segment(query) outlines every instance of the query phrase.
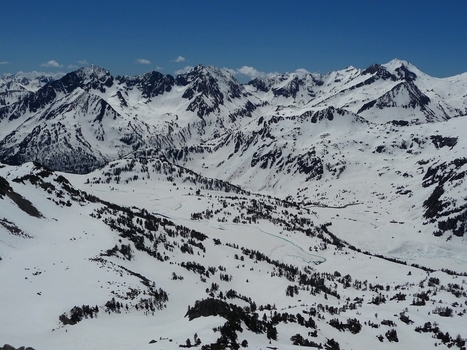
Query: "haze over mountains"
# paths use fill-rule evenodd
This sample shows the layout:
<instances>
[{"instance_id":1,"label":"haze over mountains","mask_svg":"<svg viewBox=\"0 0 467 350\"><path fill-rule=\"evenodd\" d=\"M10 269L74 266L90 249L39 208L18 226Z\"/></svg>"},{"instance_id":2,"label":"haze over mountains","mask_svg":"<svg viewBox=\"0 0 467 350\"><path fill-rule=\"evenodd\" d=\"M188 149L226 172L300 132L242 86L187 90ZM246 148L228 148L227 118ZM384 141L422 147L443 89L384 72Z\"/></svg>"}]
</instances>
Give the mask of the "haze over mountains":
<instances>
[{"instance_id":1,"label":"haze over mountains","mask_svg":"<svg viewBox=\"0 0 467 350\"><path fill-rule=\"evenodd\" d=\"M176 348L191 345L212 349L247 347L289 349L299 344L330 349L455 346L464 347L467 297L465 291L467 211L466 158L467 73L444 79L430 77L406 61L397 60L360 69L352 67L322 75L299 70L241 84L227 70L201 65L175 77L152 71L140 76L112 76L108 70L92 65L57 78L14 75L0 77L0 199L0 276L6 284L1 297L0 337L15 345L29 345L41 349L82 348L83 334L88 336L87 348Z\"/></svg>"}]
</instances>

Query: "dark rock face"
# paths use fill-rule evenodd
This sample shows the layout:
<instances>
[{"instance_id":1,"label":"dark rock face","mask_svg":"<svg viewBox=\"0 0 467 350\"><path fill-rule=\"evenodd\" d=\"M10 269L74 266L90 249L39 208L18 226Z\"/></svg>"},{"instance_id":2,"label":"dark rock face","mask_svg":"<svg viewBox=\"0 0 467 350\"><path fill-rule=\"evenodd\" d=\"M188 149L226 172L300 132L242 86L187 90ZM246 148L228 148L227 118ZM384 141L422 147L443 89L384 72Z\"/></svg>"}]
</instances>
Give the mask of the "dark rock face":
<instances>
[{"instance_id":1,"label":"dark rock face","mask_svg":"<svg viewBox=\"0 0 467 350\"><path fill-rule=\"evenodd\" d=\"M97 90L101 92L105 92L107 87L108 88L113 85L114 79L109 71L96 66L92 66L87 68L82 68L76 71L67 74L60 79L49 83L49 87L57 91L68 93L72 92L77 88L81 88L86 91Z\"/></svg>"},{"instance_id":2,"label":"dark rock face","mask_svg":"<svg viewBox=\"0 0 467 350\"><path fill-rule=\"evenodd\" d=\"M248 82L248 85L254 86L258 91L266 92L270 91L270 89L271 87L267 84L265 80L257 78L254 79Z\"/></svg>"},{"instance_id":3,"label":"dark rock face","mask_svg":"<svg viewBox=\"0 0 467 350\"><path fill-rule=\"evenodd\" d=\"M52 85L47 85L42 88L36 93L31 93L27 95L23 101L23 109L33 113L51 103L56 97L56 92Z\"/></svg>"},{"instance_id":4,"label":"dark rock face","mask_svg":"<svg viewBox=\"0 0 467 350\"><path fill-rule=\"evenodd\" d=\"M186 111L195 112L199 118L203 119L211 114L216 114L220 112L220 109L228 100L229 102L247 95L242 85L233 77L229 74L212 66L206 67L199 65L187 73L179 75L175 78L175 82L176 86L187 87L181 97L190 101ZM247 102L246 109L252 109Z\"/></svg>"},{"instance_id":5,"label":"dark rock face","mask_svg":"<svg viewBox=\"0 0 467 350\"><path fill-rule=\"evenodd\" d=\"M43 216L32 203L13 190L7 180L0 176L0 200L5 196L9 197L21 210L30 215L39 218Z\"/></svg>"},{"instance_id":6,"label":"dark rock face","mask_svg":"<svg viewBox=\"0 0 467 350\"><path fill-rule=\"evenodd\" d=\"M54 130L43 129L39 124L23 140L16 144L12 142L12 146L9 145L9 141L15 138L14 132L0 142L0 158L2 162L13 165L19 165L25 162L41 159L42 164L53 169L61 169L65 171L80 173L86 173L105 163L105 159L100 159L96 157L86 144L82 144L83 147L73 147L70 142L73 138L71 134L58 125ZM66 135L66 137L59 137L59 135Z\"/></svg>"},{"instance_id":7,"label":"dark rock face","mask_svg":"<svg viewBox=\"0 0 467 350\"><path fill-rule=\"evenodd\" d=\"M308 73L301 76L294 74L285 74L274 78L266 79L261 79L257 78L249 82L248 85L254 86L259 91L267 92L272 90L274 97L281 97L297 99L299 96L311 98L316 97L314 90L317 86L322 86L325 82Z\"/></svg>"},{"instance_id":8,"label":"dark rock face","mask_svg":"<svg viewBox=\"0 0 467 350\"><path fill-rule=\"evenodd\" d=\"M301 155L297 157L297 171L302 174L306 174L307 176L306 180L308 181L313 179L320 180L324 172L323 161L318 157L316 157L313 153L309 152L307 154Z\"/></svg>"},{"instance_id":9,"label":"dark rock face","mask_svg":"<svg viewBox=\"0 0 467 350\"><path fill-rule=\"evenodd\" d=\"M456 145L458 141L458 137L444 137L440 135L433 135L429 137L437 149L445 147L450 147L451 149Z\"/></svg>"},{"instance_id":10,"label":"dark rock face","mask_svg":"<svg viewBox=\"0 0 467 350\"><path fill-rule=\"evenodd\" d=\"M229 114L230 121L234 121L243 117L252 117L252 113L255 109L256 111L256 106L252 103L249 100L244 106L235 110Z\"/></svg>"},{"instance_id":11,"label":"dark rock face","mask_svg":"<svg viewBox=\"0 0 467 350\"><path fill-rule=\"evenodd\" d=\"M301 85L304 84L297 78L299 77L294 77L286 86L279 88L273 88L274 96L280 96L287 97L285 98L291 97L295 98L296 97Z\"/></svg>"},{"instance_id":12,"label":"dark rock face","mask_svg":"<svg viewBox=\"0 0 467 350\"><path fill-rule=\"evenodd\" d=\"M22 346L18 348L16 348L8 344L4 344L3 347L0 347L0 350L35 350L34 348L30 347L26 347Z\"/></svg>"},{"instance_id":13,"label":"dark rock face","mask_svg":"<svg viewBox=\"0 0 467 350\"><path fill-rule=\"evenodd\" d=\"M435 186L434 190L428 198L424 201L423 206L425 208L424 217L430 222L436 222L438 226L438 230L433 235L440 236L446 232L450 232L456 236L463 237L467 231L467 204L457 204L455 199L444 196L447 186L453 187L458 185L465 181L467 170L464 169L467 162L467 158L458 158L451 162L445 162L428 168L423 179L423 187L428 187Z\"/></svg>"},{"instance_id":14,"label":"dark rock face","mask_svg":"<svg viewBox=\"0 0 467 350\"><path fill-rule=\"evenodd\" d=\"M276 162L280 160L282 153L281 149L276 149L272 150L267 152L267 153L259 155L260 154L254 153L251 162L251 167L254 167L258 165L262 169L269 169L273 167Z\"/></svg>"},{"instance_id":15,"label":"dark rock face","mask_svg":"<svg viewBox=\"0 0 467 350\"><path fill-rule=\"evenodd\" d=\"M414 81L417 79L417 75L409 70L406 66L402 65L400 67L396 69L399 79L401 79L410 82Z\"/></svg>"},{"instance_id":16,"label":"dark rock face","mask_svg":"<svg viewBox=\"0 0 467 350\"><path fill-rule=\"evenodd\" d=\"M361 107L357 113L361 113L375 107L379 109L383 109L389 107L418 108L426 113L428 117L432 122L435 118L434 113L430 110L428 106L431 102L430 98L421 92L414 82L416 81L417 75L411 71L403 64L399 67L395 69L395 74L390 73L387 69L382 66L377 64L373 64L361 73L363 74L361 75L372 74L373 76L364 82L357 85L353 88L358 88L361 84L368 85L379 79L395 81L400 81L400 83L393 87L391 91L388 92L376 99L368 102ZM409 96L409 102L404 104L397 102L397 96L401 95L408 94Z\"/></svg>"},{"instance_id":17,"label":"dark rock face","mask_svg":"<svg viewBox=\"0 0 467 350\"><path fill-rule=\"evenodd\" d=\"M170 92L175 84L175 80L173 76L169 75L164 75L158 72L152 71L141 76L133 77L125 77L119 76L115 79L118 81L125 84L129 89L134 87L141 91L143 97L148 98L155 97L162 94L166 92Z\"/></svg>"},{"instance_id":18,"label":"dark rock face","mask_svg":"<svg viewBox=\"0 0 467 350\"><path fill-rule=\"evenodd\" d=\"M391 123L392 125L396 126L405 127L403 126L408 126L409 124L409 122L408 121L400 120L392 120Z\"/></svg>"},{"instance_id":19,"label":"dark rock face","mask_svg":"<svg viewBox=\"0 0 467 350\"><path fill-rule=\"evenodd\" d=\"M59 93L69 94L80 87L85 91L96 90L101 92L105 92L107 88L112 87L114 79L107 70L94 66L82 69L69 73L57 80L51 81L35 92L31 92L18 102L12 105L4 107L0 109L0 120L6 118L13 120L18 118L26 112L35 113L45 108L55 101Z\"/></svg>"},{"instance_id":20,"label":"dark rock face","mask_svg":"<svg viewBox=\"0 0 467 350\"><path fill-rule=\"evenodd\" d=\"M385 80L389 80L396 81L397 79L394 75L389 72L382 66L378 64L373 64L363 71L362 74L363 75L371 74L372 75L374 74L377 78Z\"/></svg>"},{"instance_id":21,"label":"dark rock face","mask_svg":"<svg viewBox=\"0 0 467 350\"><path fill-rule=\"evenodd\" d=\"M334 107L330 107L316 112L310 111L308 111L300 115L300 118L309 118L311 123L315 124L321 121L326 120L330 121L334 120L336 114L337 115L344 115L344 111L340 109L335 109Z\"/></svg>"},{"instance_id":22,"label":"dark rock face","mask_svg":"<svg viewBox=\"0 0 467 350\"><path fill-rule=\"evenodd\" d=\"M214 112L219 111L219 106L224 103L224 95L221 91L218 83L214 76L202 66L198 65L195 69L183 76L178 76L176 80L177 85L188 86L182 97L191 101L187 108L188 111L197 112L198 117L202 118Z\"/></svg>"}]
</instances>

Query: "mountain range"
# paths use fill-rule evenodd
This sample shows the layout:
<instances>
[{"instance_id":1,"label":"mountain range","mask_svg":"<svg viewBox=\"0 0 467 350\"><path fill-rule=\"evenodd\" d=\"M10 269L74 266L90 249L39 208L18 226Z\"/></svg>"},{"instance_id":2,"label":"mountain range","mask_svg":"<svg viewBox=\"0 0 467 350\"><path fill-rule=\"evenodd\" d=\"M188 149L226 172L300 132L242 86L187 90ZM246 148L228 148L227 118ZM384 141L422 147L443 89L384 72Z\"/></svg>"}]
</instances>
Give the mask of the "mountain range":
<instances>
[{"instance_id":1,"label":"mountain range","mask_svg":"<svg viewBox=\"0 0 467 350\"><path fill-rule=\"evenodd\" d=\"M407 62L394 60L385 65L373 65L363 71L352 67L324 75L312 74L302 70L265 79L255 79L246 84L240 84L228 71L199 65L188 72L175 77L154 72L135 77L121 76L114 77L106 70L93 66L69 73L57 80L41 77L31 80L14 76L5 76L1 84L0 115L1 131L0 160L10 164L19 164L26 161L37 161L55 170L84 173L95 169L110 161L137 150L149 148L166 149L203 146L208 142L214 142L228 135L236 139L256 131L267 133L267 128L260 128L264 122L285 119L295 119L297 123L331 120L334 110L346 115L345 120L360 117L371 123L378 125L396 121L413 125L445 121L467 114L465 94L467 75L443 79L429 77Z\"/></svg>"},{"instance_id":2,"label":"mountain range","mask_svg":"<svg viewBox=\"0 0 467 350\"><path fill-rule=\"evenodd\" d=\"M392 347L465 347L465 289L467 212L466 156L467 73L442 79L429 76L407 62L396 59L386 64L375 64L363 70L352 67L325 74L310 73L304 70L255 79L243 85L226 69L200 65L176 77L155 72L137 76L113 76L107 70L93 65L58 77L12 75L0 77L0 275L5 285L1 297L0 336L10 343L43 349L120 347L164 349L195 346L206 349L237 348L241 347L289 349L298 345L329 349Z\"/></svg>"}]
</instances>

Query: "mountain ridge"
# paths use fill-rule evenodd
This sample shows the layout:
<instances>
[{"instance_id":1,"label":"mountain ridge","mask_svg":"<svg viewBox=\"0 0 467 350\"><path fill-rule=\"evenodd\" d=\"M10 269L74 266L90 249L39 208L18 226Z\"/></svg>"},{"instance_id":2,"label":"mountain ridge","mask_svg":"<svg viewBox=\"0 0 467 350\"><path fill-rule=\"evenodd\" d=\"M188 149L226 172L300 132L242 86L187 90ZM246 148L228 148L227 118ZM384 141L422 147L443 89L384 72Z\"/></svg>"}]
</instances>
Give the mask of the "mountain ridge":
<instances>
[{"instance_id":1,"label":"mountain ridge","mask_svg":"<svg viewBox=\"0 0 467 350\"><path fill-rule=\"evenodd\" d=\"M107 70L94 66L71 72L56 80L48 81L38 90L28 92L16 102L0 107L0 121L3 131L0 137L0 160L8 163L12 156L29 161L40 161L54 169L64 169L37 155L33 156L18 150L18 144L27 139L27 144L33 145L32 130L34 123L28 128L23 120L34 118L51 120L63 119L63 110L83 110L83 114L88 114L86 105L93 104L94 95L100 98L100 107L94 107L94 122L102 122L103 115L110 111L115 121L121 118L129 123L125 126L117 123L112 142L123 148L127 142L127 153L139 148L161 147L162 143L149 140L164 139L166 144L177 146L201 144L209 139L245 127L249 120L267 116L296 115L298 111L305 109L316 111L330 107L347 109L366 119L379 123L401 118L417 121L421 123L446 120L466 113L467 107L460 97L451 105L441 98L442 93L423 91L433 80L405 61L394 60L385 65L373 65L363 71L352 67L323 75L319 75L306 72L288 73L265 79L258 78L242 85L227 71L215 67L198 65L188 72L175 77L154 72L134 77L119 76L114 78ZM138 142L132 142L125 135L124 128L133 133L132 124L140 125L135 129L148 130L148 136L137 134ZM102 144L102 132L97 131L91 126L93 136L85 137L87 144ZM120 157L121 153L108 150L93 167L99 166L106 161ZM81 106L75 105L73 99L82 90L88 100ZM99 153L98 146L86 152L91 159L93 152ZM71 134L77 134L72 125L64 124ZM466 84L459 75L456 84L462 87ZM370 89L374 97L361 97L369 94ZM72 166L67 166L68 171L75 171ZM73 118L83 118L75 113ZM443 84L452 80L442 80Z\"/></svg>"}]
</instances>

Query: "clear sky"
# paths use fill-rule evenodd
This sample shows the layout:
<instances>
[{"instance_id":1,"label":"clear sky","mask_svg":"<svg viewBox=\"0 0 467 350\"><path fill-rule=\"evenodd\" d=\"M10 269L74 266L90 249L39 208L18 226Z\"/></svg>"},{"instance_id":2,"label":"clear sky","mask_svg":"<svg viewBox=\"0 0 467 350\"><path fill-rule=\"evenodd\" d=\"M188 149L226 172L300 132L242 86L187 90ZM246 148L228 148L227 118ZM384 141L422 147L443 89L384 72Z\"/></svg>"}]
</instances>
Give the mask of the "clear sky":
<instances>
[{"instance_id":1,"label":"clear sky","mask_svg":"<svg viewBox=\"0 0 467 350\"><path fill-rule=\"evenodd\" d=\"M127 0L2 0L0 6L0 74L22 71L65 72L93 64L106 68L114 75L135 75L154 70L173 75L187 67L201 64L233 69L241 79L241 72L251 76L274 72L290 72L300 68L313 72L323 73L351 66L364 68L373 63L385 63L394 58L407 60L426 73L439 78L467 72L467 0L459 0L217 0Z\"/></svg>"}]
</instances>

